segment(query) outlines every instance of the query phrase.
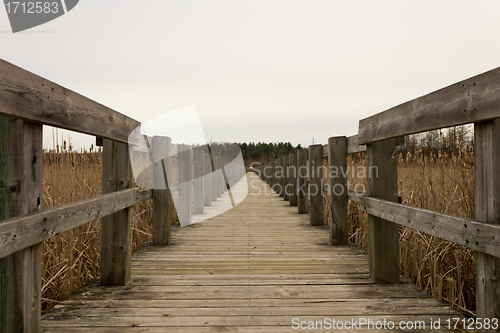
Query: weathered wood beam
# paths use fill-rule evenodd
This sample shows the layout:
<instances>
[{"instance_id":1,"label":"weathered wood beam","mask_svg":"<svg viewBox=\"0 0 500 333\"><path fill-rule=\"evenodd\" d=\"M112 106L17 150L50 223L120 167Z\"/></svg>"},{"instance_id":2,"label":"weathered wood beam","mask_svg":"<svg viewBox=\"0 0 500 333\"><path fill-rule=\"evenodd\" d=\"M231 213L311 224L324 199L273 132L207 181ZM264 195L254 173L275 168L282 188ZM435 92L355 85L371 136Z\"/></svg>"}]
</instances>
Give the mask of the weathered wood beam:
<instances>
[{"instance_id":1,"label":"weathered wood beam","mask_svg":"<svg viewBox=\"0 0 500 333\"><path fill-rule=\"evenodd\" d=\"M490 228L496 227L497 231L474 228L482 238L476 241L478 246L482 245L475 254L476 262L476 300L477 318L500 318L500 253L498 249L500 241L500 197L500 119L474 124L475 145L474 149L475 161L475 220L491 223ZM489 252L487 246L497 248L497 253ZM491 332L498 331L491 328L489 330L483 329L482 332Z\"/></svg>"},{"instance_id":2,"label":"weathered wood beam","mask_svg":"<svg viewBox=\"0 0 500 333\"><path fill-rule=\"evenodd\" d=\"M0 257L4 257L68 231L100 218L118 211L135 204L152 198L152 190L142 190L135 188L107 194L65 205L52 208L18 217L11 218L4 220L0 223Z\"/></svg>"},{"instance_id":3,"label":"weathered wood beam","mask_svg":"<svg viewBox=\"0 0 500 333\"><path fill-rule=\"evenodd\" d=\"M171 176L171 137L154 136L152 139L152 152L154 164L153 167L153 220L152 222L153 244L158 245L169 245L171 242L171 217L173 213L172 206L172 197L169 185L168 176Z\"/></svg>"},{"instance_id":4,"label":"weathered wood beam","mask_svg":"<svg viewBox=\"0 0 500 333\"><path fill-rule=\"evenodd\" d=\"M78 132L127 143L131 132L141 124L137 121L77 93L5 61L0 59L0 115L7 116L41 124L49 125Z\"/></svg>"},{"instance_id":5,"label":"weathered wood beam","mask_svg":"<svg viewBox=\"0 0 500 333\"><path fill-rule=\"evenodd\" d=\"M348 223L348 205L347 182L347 178L343 171L347 169L347 139L344 135L339 137L331 137L328 141L328 174L329 184L328 193L330 201L329 213L329 239L330 245L347 245L349 236Z\"/></svg>"},{"instance_id":6,"label":"weathered wood beam","mask_svg":"<svg viewBox=\"0 0 500 333\"><path fill-rule=\"evenodd\" d=\"M0 116L0 213L1 227L8 222L8 218L25 215L42 209L42 125L30 123L21 120ZM40 332L41 308L41 255L42 243L34 242L28 246L7 253L7 257L0 259L0 332ZM10 243L14 243L20 241L14 237Z\"/></svg>"},{"instance_id":7,"label":"weathered wood beam","mask_svg":"<svg viewBox=\"0 0 500 333\"><path fill-rule=\"evenodd\" d=\"M381 140L448 127L490 120L500 117L500 67L459 82L394 107L359 121L358 144L366 144Z\"/></svg>"},{"instance_id":8,"label":"weathered wood beam","mask_svg":"<svg viewBox=\"0 0 500 333\"><path fill-rule=\"evenodd\" d=\"M130 281L131 277L131 207L127 207L101 219L101 284L108 286L124 285ZM104 140L103 163L103 193L116 192L130 188L132 184L132 174L128 148L127 144L106 139Z\"/></svg>"},{"instance_id":9,"label":"weathered wood beam","mask_svg":"<svg viewBox=\"0 0 500 333\"><path fill-rule=\"evenodd\" d=\"M374 215L368 214L368 245L370 276L371 280L376 283L400 283L400 259L399 236L399 226L387 220ZM397 163L397 159L393 158L393 154L397 146L397 140L396 138L375 142L367 146L367 163L368 173L367 178L368 188L368 192L373 197L390 201L397 202L398 198Z\"/></svg>"}]
</instances>

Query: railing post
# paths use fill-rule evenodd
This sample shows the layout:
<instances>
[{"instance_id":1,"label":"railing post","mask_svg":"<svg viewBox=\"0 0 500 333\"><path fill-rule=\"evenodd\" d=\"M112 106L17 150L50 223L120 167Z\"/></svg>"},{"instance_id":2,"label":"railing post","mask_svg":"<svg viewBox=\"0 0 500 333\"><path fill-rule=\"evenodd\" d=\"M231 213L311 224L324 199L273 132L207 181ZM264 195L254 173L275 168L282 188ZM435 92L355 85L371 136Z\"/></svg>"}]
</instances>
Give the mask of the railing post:
<instances>
[{"instance_id":1,"label":"railing post","mask_svg":"<svg viewBox=\"0 0 500 333\"><path fill-rule=\"evenodd\" d=\"M41 210L42 204L41 192L42 188L42 125L29 123L21 120L0 116L0 180L2 195L0 195L0 220L23 215ZM0 260L0 332L41 332L41 254L42 244L37 244L1 259Z\"/></svg>"},{"instance_id":2,"label":"railing post","mask_svg":"<svg viewBox=\"0 0 500 333\"><path fill-rule=\"evenodd\" d=\"M289 190L290 195L289 202L290 206L297 206L298 202L297 189L297 154L295 153L290 153L289 156L289 184L290 192Z\"/></svg>"},{"instance_id":3,"label":"railing post","mask_svg":"<svg viewBox=\"0 0 500 333\"><path fill-rule=\"evenodd\" d=\"M309 175L310 183L309 181L310 204L310 226L321 226L324 224L323 217L323 206L322 183L322 165L323 145L309 145Z\"/></svg>"},{"instance_id":4,"label":"railing post","mask_svg":"<svg viewBox=\"0 0 500 333\"><path fill-rule=\"evenodd\" d=\"M287 155L283 156L283 195L284 201L289 201L290 199L290 193L287 191L289 182L289 174L288 176L289 169L288 171L289 165L289 157L290 156Z\"/></svg>"},{"instance_id":5,"label":"railing post","mask_svg":"<svg viewBox=\"0 0 500 333\"><path fill-rule=\"evenodd\" d=\"M179 159L179 171L178 194L178 211L179 221L184 224L190 224L191 222L192 212L191 208L192 200L192 183L193 151L191 145L179 145L179 151L178 155Z\"/></svg>"},{"instance_id":6,"label":"railing post","mask_svg":"<svg viewBox=\"0 0 500 333\"><path fill-rule=\"evenodd\" d=\"M212 153L210 153L211 162L210 167L212 171L212 175L211 180L212 178L211 184L211 188L212 196L211 200L213 201L217 201L218 193L218 180L217 165L216 156Z\"/></svg>"},{"instance_id":7,"label":"railing post","mask_svg":"<svg viewBox=\"0 0 500 333\"><path fill-rule=\"evenodd\" d=\"M130 281L131 277L131 206L125 209L110 215L106 216L101 219L101 285L112 286L124 285ZM126 189L131 187L132 180L132 176L127 144L115 141L104 139L103 146L103 175L102 190L103 194L109 193Z\"/></svg>"},{"instance_id":8,"label":"railing post","mask_svg":"<svg viewBox=\"0 0 500 333\"><path fill-rule=\"evenodd\" d=\"M211 176L212 170L210 156L208 152L204 154L204 206L208 206L207 207L212 205L212 174Z\"/></svg>"},{"instance_id":9,"label":"railing post","mask_svg":"<svg viewBox=\"0 0 500 333\"><path fill-rule=\"evenodd\" d=\"M348 245L348 202L347 189L347 138L343 136L329 138L328 143L328 170L329 186L328 190L329 194L330 209L329 222L330 245Z\"/></svg>"},{"instance_id":10,"label":"railing post","mask_svg":"<svg viewBox=\"0 0 500 333\"><path fill-rule=\"evenodd\" d=\"M154 136L152 142L153 143L152 150L153 159L155 163L153 167L153 219L152 223L153 227L153 245L167 245L171 243L171 230L172 200L167 177L171 174L171 138L165 137Z\"/></svg>"},{"instance_id":11,"label":"railing post","mask_svg":"<svg viewBox=\"0 0 500 333\"><path fill-rule=\"evenodd\" d=\"M298 150L297 155L297 161L298 167L297 171L298 183L297 189L298 203L298 214L307 214L309 209L308 196L308 174L307 163L308 151L304 149Z\"/></svg>"},{"instance_id":12,"label":"railing post","mask_svg":"<svg viewBox=\"0 0 500 333\"><path fill-rule=\"evenodd\" d=\"M204 210L204 152L201 150L193 150L193 161L194 173L193 188L194 186L193 200L194 214L203 214Z\"/></svg>"},{"instance_id":13,"label":"railing post","mask_svg":"<svg viewBox=\"0 0 500 333\"><path fill-rule=\"evenodd\" d=\"M368 214L369 257L370 279L376 283L400 283L400 258L399 235L399 225ZM367 145L367 174L368 192L369 196L394 202L398 201L397 164L397 158L393 155L397 147L397 138L393 138L375 142Z\"/></svg>"},{"instance_id":14,"label":"railing post","mask_svg":"<svg viewBox=\"0 0 500 333\"><path fill-rule=\"evenodd\" d=\"M284 166L282 157L280 157L279 159L278 157L277 168L278 186L277 186L279 197L283 197L284 195L283 187L284 183L284 177L283 166Z\"/></svg>"},{"instance_id":15,"label":"railing post","mask_svg":"<svg viewBox=\"0 0 500 333\"><path fill-rule=\"evenodd\" d=\"M276 167L275 169L276 164L276 160L272 160L274 161L271 161L270 166L271 175L270 180L270 185L273 191L274 190L277 194L276 188L275 190L276 178Z\"/></svg>"},{"instance_id":16,"label":"railing post","mask_svg":"<svg viewBox=\"0 0 500 333\"><path fill-rule=\"evenodd\" d=\"M477 123L474 124L474 137L475 173L475 220L489 223L500 224L500 118L492 121ZM476 304L477 318L500 318L500 258L495 257L478 251L475 252L476 266ZM482 332L497 332L492 328L488 330L483 328Z\"/></svg>"}]
</instances>

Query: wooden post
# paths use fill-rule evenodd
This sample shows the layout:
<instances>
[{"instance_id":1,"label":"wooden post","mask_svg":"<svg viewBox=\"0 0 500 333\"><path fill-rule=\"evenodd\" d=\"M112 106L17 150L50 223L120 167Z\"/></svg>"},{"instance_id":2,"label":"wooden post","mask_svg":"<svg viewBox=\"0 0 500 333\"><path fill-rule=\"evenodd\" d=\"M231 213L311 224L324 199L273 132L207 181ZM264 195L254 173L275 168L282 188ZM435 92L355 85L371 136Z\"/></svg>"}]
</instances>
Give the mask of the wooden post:
<instances>
[{"instance_id":1,"label":"wooden post","mask_svg":"<svg viewBox=\"0 0 500 333\"><path fill-rule=\"evenodd\" d=\"M270 182L271 188L277 193L276 189L275 191L276 179L276 160L272 160L274 161L271 161L270 169L271 173L271 177Z\"/></svg>"},{"instance_id":2,"label":"wooden post","mask_svg":"<svg viewBox=\"0 0 500 333\"><path fill-rule=\"evenodd\" d=\"M216 187L217 197L220 197L222 194L222 188L223 176L222 171L220 165L220 158L219 156L215 156L214 162L215 164L215 168L217 171L217 178Z\"/></svg>"},{"instance_id":3,"label":"wooden post","mask_svg":"<svg viewBox=\"0 0 500 333\"><path fill-rule=\"evenodd\" d=\"M298 203L298 214L307 214L309 206L308 198L309 194L308 189L308 176L307 163L308 151L304 149L298 150L297 155L297 163L298 167L297 171L298 183L297 189Z\"/></svg>"},{"instance_id":4,"label":"wooden post","mask_svg":"<svg viewBox=\"0 0 500 333\"><path fill-rule=\"evenodd\" d=\"M328 190L330 205L329 223L330 245L348 245L348 219L347 172L347 138L343 136L329 138L328 143L328 170L329 186Z\"/></svg>"},{"instance_id":5,"label":"wooden post","mask_svg":"<svg viewBox=\"0 0 500 333\"><path fill-rule=\"evenodd\" d=\"M219 173L218 192L218 196L222 196L225 190L225 179L222 170L224 166L222 157L217 157L217 166L220 171Z\"/></svg>"},{"instance_id":6,"label":"wooden post","mask_svg":"<svg viewBox=\"0 0 500 333\"><path fill-rule=\"evenodd\" d=\"M288 170L289 164L289 156L284 156L283 159L283 197L285 201L289 201L290 197L290 193L286 190L290 187L288 186L289 182Z\"/></svg>"},{"instance_id":7,"label":"wooden post","mask_svg":"<svg viewBox=\"0 0 500 333\"><path fill-rule=\"evenodd\" d=\"M217 191L218 185L218 178L217 169L216 156L212 153L210 153L211 158L212 180L211 185L212 197L212 201L217 201L218 193L218 189Z\"/></svg>"},{"instance_id":8,"label":"wooden post","mask_svg":"<svg viewBox=\"0 0 500 333\"><path fill-rule=\"evenodd\" d=\"M205 153L204 156L204 206L208 206L207 207L212 205L212 178L213 178L211 174L212 172L211 162L209 153Z\"/></svg>"},{"instance_id":9,"label":"wooden post","mask_svg":"<svg viewBox=\"0 0 500 333\"><path fill-rule=\"evenodd\" d=\"M399 236L399 225L368 214L369 252L369 259L370 277L373 282L378 283L400 283L400 259ZM397 202L398 198L397 166L397 158L393 156L397 146L397 138L393 138L375 142L367 145L367 179L369 196L394 202Z\"/></svg>"},{"instance_id":10,"label":"wooden post","mask_svg":"<svg viewBox=\"0 0 500 333\"><path fill-rule=\"evenodd\" d=\"M0 195L0 220L23 215L41 210L42 206L41 192L42 188L42 125L0 116L0 180L2 195ZM0 332L41 332L41 252L42 244L37 244L6 257L0 259Z\"/></svg>"},{"instance_id":11,"label":"wooden post","mask_svg":"<svg viewBox=\"0 0 500 333\"><path fill-rule=\"evenodd\" d=\"M323 205L322 182L323 170L322 163L323 147L320 143L319 145L309 145L309 179L310 207L310 226L321 226L324 224L323 217Z\"/></svg>"},{"instance_id":12,"label":"wooden post","mask_svg":"<svg viewBox=\"0 0 500 333\"><path fill-rule=\"evenodd\" d=\"M290 201L289 199L290 206L297 206L298 202L297 189L297 154L295 153L290 153L289 156L289 185Z\"/></svg>"},{"instance_id":13,"label":"wooden post","mask_svg":"<svg viewBox=\"0 0 500 333\"><path fill-rule=\"evenodd\" d=\"M192 211L191 207L192 201L192 176L193 168L192 170L193 160L193 151L191 145L180 145L179 148L180 149L178 154L179 158L179 181L178 188L179 192L178 203L178 208L177 212L182 225L186 225L191 223Z\"/></svg>"},{"instance_id":14,"label":"wooden post","mask_svg":"<svg viewBox=\"0 0 500 333\"><path fill-rule=\"evenodd\" d=\"M204 210L204 176L203 178L204 172L204 152L200 150L194 150L193 153L194 181L193 179L193 205L195 214L203 214Z\"/></svg>"},{"instance_id":15,"label":"wooden post","mask_svg":"<svg viewBox=\"0 0 500 333\"><path fill-rule=\"evenodd\" d=\"M171 138L165 137L154 136L152 141L153 145L152 149L153 159L156 162L153 167L153 219L152 223L153 227L153 245L167 245L171 243L171 229L172 199L167 177L171 175Z\"/></svg>"},{"instance_id":16,"label":"wooden post","mask_svg":"<svg viewBox=\"0 0 500 333\"><path fill-rule=\"evenodd\" d=\"M106 216L101 219L101 285L112 286L124 285L130 281L131 277L131 206L125 209L110 215ZM131 187L132 183L132 175L128 151L128 145L120 142L104 139L103 164L103 175L102 190L103 194L109 193L126 189Z\"/></svg>"},{"instance_id":17,"label":"wooden post","mask_svg":"<svg viewBox=\"0 0 500 333\"><path fill-rule=\"evenodd\" d=\"M475 168L475 220L489 223L500 224L500 118L492 121L477 123L474 124L474 134L475 138L474 142ZM477 318L500 318L500 258L476 251L475 255L476 261L476 304ZM482 332L498 332L491 328L488 330L483 328Z\"/></svg>"},{"instance_id":18,"label":"wooden post","mask_svg":"<svg viewBox=\"0 0 500 333\"><path fill-rule=\"evenodd\" d=\"M277 167L277 171L278 183L277 187L279 196L282 197L284 196L283 185L284 185L284 181L283 162L283 158L279 158L278 160Z\"/></svg>"}]
</instances>

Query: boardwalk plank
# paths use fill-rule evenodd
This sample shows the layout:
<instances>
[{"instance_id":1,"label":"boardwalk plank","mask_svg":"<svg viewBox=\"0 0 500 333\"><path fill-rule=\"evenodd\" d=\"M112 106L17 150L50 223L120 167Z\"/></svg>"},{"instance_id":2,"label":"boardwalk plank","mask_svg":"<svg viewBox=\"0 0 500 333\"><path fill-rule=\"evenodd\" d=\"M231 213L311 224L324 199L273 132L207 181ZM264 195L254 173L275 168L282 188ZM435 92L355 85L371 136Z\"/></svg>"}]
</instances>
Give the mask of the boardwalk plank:
<instances>
[{"instance_id":1,"label":"boardwalk plank","mask_svg":"<svg viewBox=\"0 0 500 333\"><path fill-rule=\"evenodd\" d=\"M261 195L251 194L238 206L220 216L183 228L172 228L172 246L146 246L132 256L132 282L125 286L109 288L92 283L82 288L43 317L42 323L45 332L158 332L195 332L199 333L228 332L244 333L253 332L270 333L291 332L294 318L306 321L322 321L326 318L345 321L364 319L393 321L397 324L404 320L420 320L426 324L425 332L438 332L430 327L430 322L440 319L443 324L450 316L458 316L451 309L407 281L396 285L376 285L369 282L368 257L364 251L352 245L329 246L328 229L324 227L310 227L308 217L297 214L297 210L274 194L266 195L264 189L268 186L253 174L248 174L249 180L254 182L251 190L261 189ZM372 329L360 327L349 332L366 332ZM331 332L333 329L319 329L314 332ZM382 329L377 332L408 331Z\"/></svg>"}]
</instances>

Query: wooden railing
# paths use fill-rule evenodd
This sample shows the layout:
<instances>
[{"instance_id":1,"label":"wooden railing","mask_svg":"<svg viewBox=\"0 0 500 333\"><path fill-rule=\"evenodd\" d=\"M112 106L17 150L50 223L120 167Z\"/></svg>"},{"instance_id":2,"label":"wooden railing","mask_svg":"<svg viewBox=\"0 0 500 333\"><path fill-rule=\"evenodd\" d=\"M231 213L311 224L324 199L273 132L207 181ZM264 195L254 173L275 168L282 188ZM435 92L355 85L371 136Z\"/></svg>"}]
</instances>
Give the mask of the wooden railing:
<instances>
[{"instance_id":1,"label":"wooden railing","mask_svg":"<svg viewBox=\"0 0 500 333\"><path fill-rule=\"evenodd\" d=\"M331 244L347 244L348 240L348 199L360 202L368 215L370 278L377 283L400 283L399 224L476 250L476 304L477 318L499 318L500 310L500 118L500 67L397 106L360 121L357 135L350 137L341 136L329 138L323 150L328 157L329 171L333 167L347 169L347 154L366 151L367 169L375 168L379 172L375 177L368 172L366 193L360 193L347 188L347 178L341 173L330 173L328 191L331 200L329 223ZM397 160L395 154L399 138L412 134L474 122L475 190L475 220L468 219L404 205L398 203ZM284 165L285 175L276 172L274 163L263 165L257 168L260 175L268 184L280 190L282 178L285 185L317 184L321 175L306 171L301 175L296 173L306 162L298 158L297 170L294 164ZM311 225L319 225L323 193L310 191L310 215ZM320 145L309 146L309 168L319 163L321 155ZM306 213L307 209L298 207L299 213ZM298 196L307 195L307 187ZM295 154L291 154L289 159L296 159ZM296 201L289 200L291 205L296 205Z\"/></svg>"},{"instance_id":2,"label":"wooden railing","mask_svg":"<svg viewBox=\"0 0 500 333\"><path fill-rule=\"evenodd\" d=\"M101 218L101 284L110 286L125 285L131 278L131 205L153 198L153 243L165 245L171 242L171 189L147 190L132 187L132 173L129 155L129 145L137 145L129 134L141 124L137 121L61 86L0 59L0 221L0 307L0 332L39 332L41 315L41 242L92 221ZM44 124L95 136L103 139L103 183L101 196L42 211L42 128ZM195 213L203 212L203 206L208 206L224 192L228 181L232 184L243 175L241 171L229 169L226 181L214 172L202 182L188 178L188 185L194 186L194 192L199 195L194 199ZM195 151L194 171L196 176L209 174L219 159ZM170 137L148 137L153 156L170 149ZM164 177L164 163L155 163L153 167L153 178ZM189 158L181 163L180 171L191 170L193 164L192 153ZM186 191L188 196L183 204L191 212L192 191Z\"/></svg>"}]
</instances>

